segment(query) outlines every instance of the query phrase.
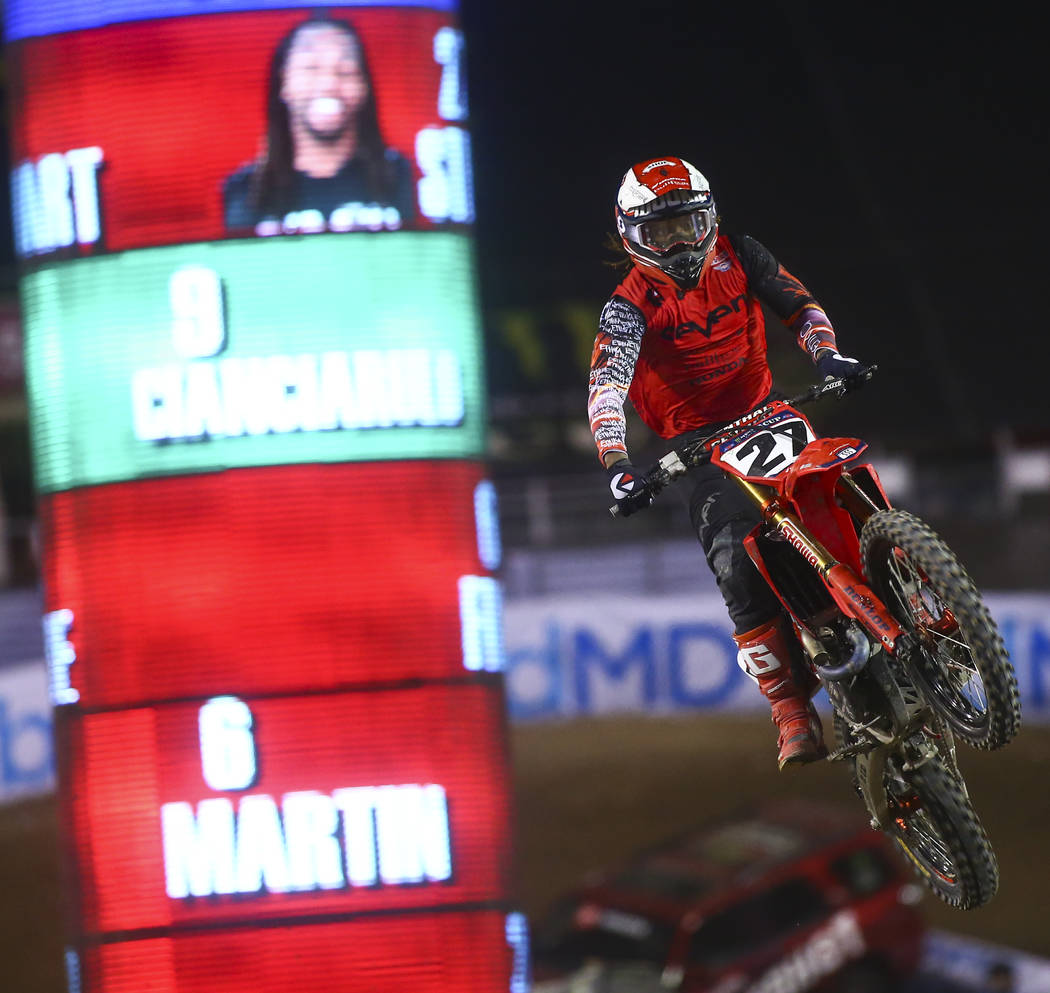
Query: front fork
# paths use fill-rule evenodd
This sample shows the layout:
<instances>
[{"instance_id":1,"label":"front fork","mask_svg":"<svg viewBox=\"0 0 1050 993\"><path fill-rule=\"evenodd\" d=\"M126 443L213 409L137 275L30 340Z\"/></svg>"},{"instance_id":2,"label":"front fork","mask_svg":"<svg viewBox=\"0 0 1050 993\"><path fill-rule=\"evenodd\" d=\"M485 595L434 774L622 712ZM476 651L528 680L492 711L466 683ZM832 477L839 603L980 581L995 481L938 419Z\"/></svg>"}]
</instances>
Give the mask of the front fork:
<instances>
[{"instance_id":1,"label":"front fork","mask_svg":"<svg viewBox=\"0 0 1050 993\"><path fill-rule=\"evenodd\" d=\"M892 654L903 632L900 626L882 605L871 590L852 569L836 560L827 549L806 530L796 516L776 505L772 490L737 477L736 481L760 508L764 518L818 573L835 602L845 615L856 620L888 653Z\"/></svg>"}]
</instances>

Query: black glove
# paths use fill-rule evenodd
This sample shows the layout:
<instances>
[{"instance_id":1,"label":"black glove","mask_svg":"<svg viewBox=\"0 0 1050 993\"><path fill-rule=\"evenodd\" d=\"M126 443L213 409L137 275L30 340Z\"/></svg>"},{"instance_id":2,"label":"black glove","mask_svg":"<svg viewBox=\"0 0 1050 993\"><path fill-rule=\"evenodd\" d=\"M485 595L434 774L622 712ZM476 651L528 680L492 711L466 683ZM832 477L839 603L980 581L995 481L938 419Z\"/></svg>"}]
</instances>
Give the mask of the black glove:
<instances>
[{"instance_id":1,"label":"black glove","mask_svg":"<svg viewBox=\"0 0 1050 993\"><path fill-rule=\"evenodd\" d=\"M868 371L868 367L853 358L842 356L839 352L829 348L819 349L816 358L815 363L822 380L835 379L842 377L858 383Z\"/></svg>"},{"instance_id":2,"label":"black glove","mask_svg":"<svg viewBox=\"0 0 1050 993\"><path fill-rule=\"evenodd\" d=\"M622 516L628 516L636 510L649 506L652 502L652 496L639 497L636 492L642 486L641 475L629 460L625 458L606 468L611 493Z\"/></svg>"}]
</instances>

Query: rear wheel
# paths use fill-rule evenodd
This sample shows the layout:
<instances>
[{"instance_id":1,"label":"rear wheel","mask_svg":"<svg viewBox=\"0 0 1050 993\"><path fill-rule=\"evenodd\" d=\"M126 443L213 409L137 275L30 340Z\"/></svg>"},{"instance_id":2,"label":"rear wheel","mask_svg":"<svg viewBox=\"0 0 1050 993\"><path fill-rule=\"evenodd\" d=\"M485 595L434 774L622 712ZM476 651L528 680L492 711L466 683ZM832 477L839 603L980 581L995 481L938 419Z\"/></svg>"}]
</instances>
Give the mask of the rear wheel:
<instances>
[{"instance_id":1,"label":"rear wheel","mask_svg":"<svg viewBox=\"0 0 1050 993\"><path fill-rule=\"evenodd\" d=\"M917 769L902 771L899 757L886 762L885 785L889 816L885 831L899 846L923 882L944 902L959 909L974 909L987 903L997 893L999 877L997 860L986 834L959 781L939 759L930 759Z\"/></svg>"},{"instance_id":2,"label":"rear wheel","mask_svg":"<svg viewBox=\"0 0 1050 993\"><path fill-rule=\"evenodd\" d=\"M928 526L912 515L900 510L877 511L864 525L861 535L861 555L868 581L887 609L911 636L912 647L906 662L915 682L926 700L964 742L988 750L1002 747L1015 736L1020 724L1020 705L1016 678L997 628L972 581L949 548Z\"/></svg>"}]
</instances>

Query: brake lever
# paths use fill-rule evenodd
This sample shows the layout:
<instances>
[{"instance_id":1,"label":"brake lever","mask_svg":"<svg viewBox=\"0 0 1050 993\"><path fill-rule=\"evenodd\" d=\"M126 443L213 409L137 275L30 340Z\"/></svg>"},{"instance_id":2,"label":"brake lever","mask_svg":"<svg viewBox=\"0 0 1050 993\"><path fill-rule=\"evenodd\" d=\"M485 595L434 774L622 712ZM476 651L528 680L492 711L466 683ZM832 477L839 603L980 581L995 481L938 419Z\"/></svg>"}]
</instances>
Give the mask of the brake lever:
<instances>
[{"instance_id":1,"label":"brake lever","mask_svg":"<svg viewBox=\"0 0 1050 993\"><path fill-rule=\"evenodd\" d=\"M870 381L877 369L877 365L872 365L865 368L860 372L844 376L841 396L845 395L861 388L866 382Z\"/></svg>"},{"instance_id":2,"label":"brake lever","mask_svg":"<svg viewBox=\"0 0 1050 993\"><path fill-rule=\"evenodd\" d=\"M857 373L837 377L815 385L802 397L798 398L800 402L807 402L818 399L831 393L840 398L861 387L872 378L878 367L877 365L872 365Z\"/></svg>"}]
</instances>

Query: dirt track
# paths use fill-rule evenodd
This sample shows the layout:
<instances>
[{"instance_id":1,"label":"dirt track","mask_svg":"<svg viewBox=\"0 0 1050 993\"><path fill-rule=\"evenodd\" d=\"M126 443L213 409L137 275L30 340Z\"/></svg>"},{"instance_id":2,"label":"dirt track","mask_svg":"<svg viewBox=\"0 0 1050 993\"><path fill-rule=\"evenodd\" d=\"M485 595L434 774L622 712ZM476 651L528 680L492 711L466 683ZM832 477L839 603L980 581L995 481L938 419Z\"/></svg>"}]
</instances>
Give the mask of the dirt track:
<instances>
[{"instance_id":1,"label":"dirt track","mask_svg":"<svg viewBox=\"0 0 1050 993\"><path fill-rule=\"evenodd\" d=\"M705 717L668 719L624 718L516 728L512 734L518 817L518 878L523 909L536 914L569 883L587 871L623 858L639 847L700 823L752 797L798 794L853 804L843 767L810 767L792 774L778 774L773 758L774 731L766 718ZM999 855L1002 877L1001 892L988 908L968 913L952 911L930 898L924 902L928 919L934 926L1050 956L1050 935L1043 916L1050 887L1050 854L1047 849L1050 797L1046 776L1046 756L1050 755L1050 728L1026 728L1006 751L988 754L968 750L960 755L973 800ZM56 827L53 801L37 799L0 812L0 974L11 993L64 993L59 893L55 865Z\"/></svg>"},{"instance_id":2,"label":"dirt track","mask_svg":"<svg viewBox=\"0 0 1050 993\"><path fill-rule=\"evenodd\" d=\"M639 847L703 822L752 797L802 795L862 807L851 793L844 766L812 766L789 773L778 773L775 762L775 732L767 718L708 717L608 720L519 728L514 733L516 777L518 786L520 891L527 911L534 912L546 905L567 881L623 857ZM960 764L969 784L971 797L999 856L1002 880L999 894L985 909L969 912L952 911L931 896L923 903L932 926L1050 956L1050 933L1044 916L1050 890L1050 830L1050 794L1045 763L1050 752L1050 728L1025 728L1006 750L990 754L960 748Z\"/></svg>"}]
</instances>

